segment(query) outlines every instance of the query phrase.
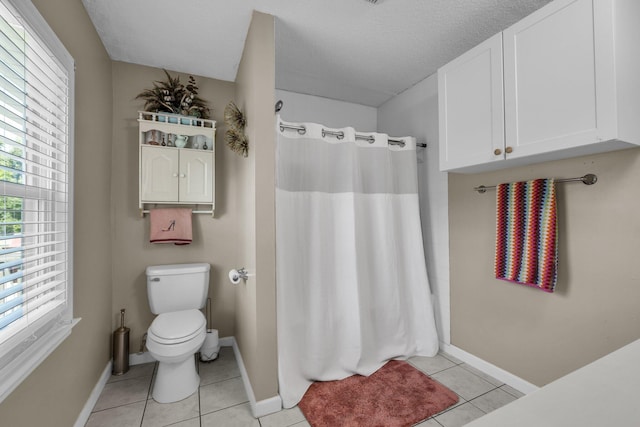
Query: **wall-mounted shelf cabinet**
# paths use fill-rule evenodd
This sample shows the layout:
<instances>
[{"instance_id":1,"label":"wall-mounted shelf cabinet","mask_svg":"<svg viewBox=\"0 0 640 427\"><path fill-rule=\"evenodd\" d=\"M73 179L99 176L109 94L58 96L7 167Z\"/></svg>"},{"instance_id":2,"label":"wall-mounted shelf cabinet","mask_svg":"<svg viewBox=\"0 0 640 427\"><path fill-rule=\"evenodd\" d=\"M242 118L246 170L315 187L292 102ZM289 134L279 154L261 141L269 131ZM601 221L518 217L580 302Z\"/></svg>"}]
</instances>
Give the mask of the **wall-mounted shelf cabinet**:
<instances>
[{"instance_id":1,"label":"wall-mounted shelf cabinet","mask_svg":"<svg viewBox=\"0 0 640 427\"><path fill-rule=\"evenodd\" d=\"M139 112L139 207L142 212L149 205L192 205L209 207L212 215L215 208L215 121L183 117L161 113ZM186 142L184 147L180 148L173 146L177 136L183 136Z\"/></svg>"},{"instance_id":2,"label":"wall-mounted shelf cabinet","mask_svg":"<svg viewBox=\"0 0 640 427\"><path fill-rule=\"evenodd\" d=\"M477 172L614 150L640 144L640 90L637 81L640 70L640 57L635 46L640 37L640 8L637 2L626 0L556 0L452 61L438 70L440 153L440 169L444 171Z\"/></svg>"}]
</instances>

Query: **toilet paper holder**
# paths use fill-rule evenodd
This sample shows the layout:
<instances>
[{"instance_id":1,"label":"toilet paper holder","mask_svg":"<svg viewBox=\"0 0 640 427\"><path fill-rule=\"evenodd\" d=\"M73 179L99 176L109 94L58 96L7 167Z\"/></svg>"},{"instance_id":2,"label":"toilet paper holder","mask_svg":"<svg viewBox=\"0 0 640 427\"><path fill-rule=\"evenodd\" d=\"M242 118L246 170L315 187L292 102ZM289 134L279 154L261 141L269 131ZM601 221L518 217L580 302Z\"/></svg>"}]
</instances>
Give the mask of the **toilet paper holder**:
<instances>
[{"instance_id":1,"label":"toilet paper holder","mask_svg":"<svg viewBox=\"0 0 640 427\"><path fill-rule=\"evenodd\" d=\"M236 269L229 271L229 278L232 283L235 284L239 283L240 279L244 280L248 280L249 275L248 271L243 267L242 268Z\"/></svg>"}]
</instances>

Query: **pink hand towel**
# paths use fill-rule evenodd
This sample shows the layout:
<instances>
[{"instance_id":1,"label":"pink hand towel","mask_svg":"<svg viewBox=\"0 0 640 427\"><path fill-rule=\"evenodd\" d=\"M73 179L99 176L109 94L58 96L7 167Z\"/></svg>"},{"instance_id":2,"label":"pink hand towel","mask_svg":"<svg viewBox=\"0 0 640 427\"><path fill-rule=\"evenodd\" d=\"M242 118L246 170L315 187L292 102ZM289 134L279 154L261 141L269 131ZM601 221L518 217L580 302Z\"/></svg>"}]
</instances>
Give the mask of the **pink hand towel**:
<instances>
[{"instance_id":1,"label":"pink hand towel","mask_svg":"<svg viewBox=\"0 0 640 427\"><path fill-rule=\"evenodd\" d=\"M167 208L163 209L150 209L150 243L173 243L177 245L186 245L192 243L192 210L185 208Z\"/></svg>"}]
</instances>

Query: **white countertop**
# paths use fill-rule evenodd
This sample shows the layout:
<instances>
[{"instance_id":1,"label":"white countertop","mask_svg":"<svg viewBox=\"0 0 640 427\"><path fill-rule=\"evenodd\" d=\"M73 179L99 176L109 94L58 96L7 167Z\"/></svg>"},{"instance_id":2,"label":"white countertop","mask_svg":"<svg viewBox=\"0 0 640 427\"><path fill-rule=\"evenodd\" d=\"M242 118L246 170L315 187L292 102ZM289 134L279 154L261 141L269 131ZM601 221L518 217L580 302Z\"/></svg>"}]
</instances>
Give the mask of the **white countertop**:
<instances>
[{"instance_id":1,"label":"white countertop","mask_svg":"<svg viewBox=\"0 0 640 427\"><path fill-rule=\"evenodd\" d=\"M599 359L592 363L569 374L521 398L466 425L470 427L596 427L608 426L623 427L627 426L636 427L640 426L640 339Z\"/></svg>"}]
</instances>

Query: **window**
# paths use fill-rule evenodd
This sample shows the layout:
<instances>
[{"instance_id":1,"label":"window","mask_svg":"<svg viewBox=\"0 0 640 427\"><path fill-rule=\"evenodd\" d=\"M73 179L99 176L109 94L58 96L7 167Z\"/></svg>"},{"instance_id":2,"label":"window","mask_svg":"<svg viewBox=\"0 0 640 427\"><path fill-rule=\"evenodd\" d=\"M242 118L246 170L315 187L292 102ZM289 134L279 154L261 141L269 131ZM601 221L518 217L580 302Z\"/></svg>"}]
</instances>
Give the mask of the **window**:
<instances>
[{"instance_id":1,"label":"window","mask_svg":"<svg viewBox=\"0 0 640 427\"><path fill-rule=\"evenodd\" d=\"M72 326L72 197L73 60L29 0L0 0L0 379L0 402L69 334Z\"/></svg>"}]
</instances>

